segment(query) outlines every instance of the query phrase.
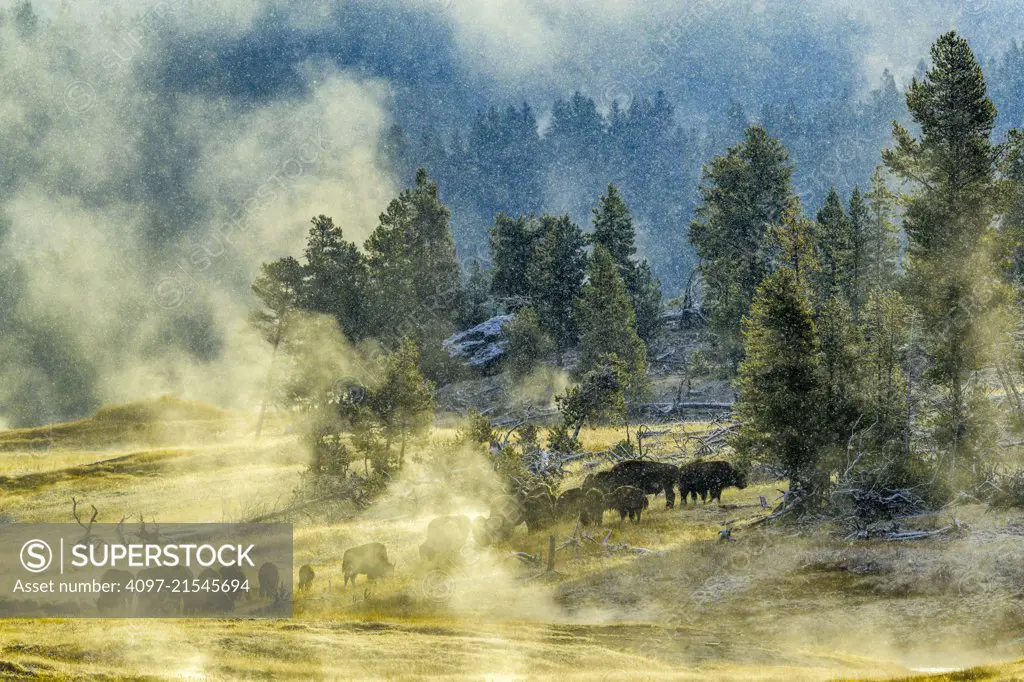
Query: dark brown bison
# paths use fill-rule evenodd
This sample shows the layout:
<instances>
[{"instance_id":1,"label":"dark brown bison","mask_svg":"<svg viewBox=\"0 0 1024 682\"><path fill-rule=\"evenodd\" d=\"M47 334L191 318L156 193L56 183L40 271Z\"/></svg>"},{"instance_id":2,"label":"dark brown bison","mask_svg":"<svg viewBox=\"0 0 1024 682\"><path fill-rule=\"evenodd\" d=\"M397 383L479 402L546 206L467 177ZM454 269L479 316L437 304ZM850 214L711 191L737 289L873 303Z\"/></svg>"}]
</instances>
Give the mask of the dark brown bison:
<instances>
[{"instance_id":1,"label":"dark brown bison","mask_svg":"<svg viewBox=\"0 0 1024 682\"><path fill-rule=\"evenodd\" d=\"M711 461L707 462L696 462L685 465L680 468L678 483L683 504L685 504L688 493L695 503L699 494L704 503L717 499L721 505L721 494L724 488L732 486L742 489L747 485L745 475L731 464L723 461Z\"/></svg>"},{"instance_id":2,"label":"dark brown bison","mask_svg":"<svg viewBox=\"0 0 1024 682\"><path fill-rule=\"evenodd\" d=\"M198 589L194 589L191 585L188 592L183 595L183 615L208 615L216 613L227 613L234 610L234 601L228 593L216 589L221 584L222 578L213 568L206 568L197 575Z\"/></svg>"},{"instance_id":3,"label":"dark brown bison","mask_svg":"<svg viewBox=\"0 0 1024 682\"><path fill-rule=\"evenodd\" d=\"M315 577L315 572L310 564L306 564L299 568L299 574L298 591L305 591L309 589Z\"/></svg>"},{"instance_id":4,"label":"dark brown bison","mask_svg":"<svg viewBox=\"0 0 1024 682\"><path fill-rule=\"evenodd\" d=\"M585 477L581 487L587 489L596 488L602 490L608 490L614 487L612 480L612 475L611 471L602 471L589 474Z\"/></svg>"},{"instance_id":5,"label":"dark brown bison","mask_svg":"<svg viewBox=\"0 0 1024 682\"><path fill-rule=\"evenodd\" d=\"M226 592L233 601L237 601L244 596L246 600L251 599L251 594L247 584L248 578L243 570L237 566L223 567L220 571L220 576L221 580L227 583L225 588Z\"/></svg>"},{"instance_id":6,"label":"dark brown bison","mask_svg":"<svg viewBox=\"0 0 1024 682\"><path fill-rule=\"evenodd\" d=\"M641 460L628 460L617 464L610 469L602 487L606 493L622 486L632 486L640 489L645 494L656 494L664 491L666 498L666 508L674 508L675 498L674 488L679 477L679 468L671 464Z\"/></svg>"},{"instance_id":7,"label":"dark brown bison","mask_svg":"<svg viewBox=\"0 0 1024 682\"><path fill-rule=\"evenodd\" d=\"M270 562L265 562L260 568L258 572L258 576L259 596L277 600L281 590L279 569L276 565Z\"/></svg>"},{"instance_id":8,"label":"dark brown bison","mask_svg":"<svg viewBox=\"0 0 1024 682\"><path fill-rule=\"evenodd\" d=\"M129 571L111 568L105 571L100 578L100 582L114 584L117 590L102 593L97 599L96 606L101 615L119 611L130 608L134 592L126 588L127 584L134 580L135 576Z\"/></svg>"},{"instance_id":9,"label":"dark brown bison","mask_svg":"<svg viewBox=\"0 0 1024 682\"><path fill-rule=\"evenodd\" d=\"M501 515L494 515L487 517L479 517L472 523L472 531L473 539L479 547L486 547L496 543L508 540L513 534L515 526L510 523L507 518Z\"/></svg>"},{"instance_id":10,"label":"dark brown bison","mask_svg":"<svg viewBox=\"0 0 1024 682\"><path fill-rule=\"evenodd\" d=\"M563 492L558 496L555 507L558 517L563 518L570 518L578 516L582 510L587 490L581 487L571 488Z\"/></svg>"},{"instance_id":11,"label":"dark brown bison","mask_svg":"<svg viewBox=\"0 0 1024 682\"><path fill-rule=\"evenodd\" d=\"M425 561L432 561L446 558L451 559L457 556L468 540L471 528L471 522L467 516L458 515L435 518L427 525L426 540L419 548L421 558Z\"/></svg>"},{"instance_id":12,"label":"dark brown bison","mask_svg":"<svg viewBox=\"0 0 1024 682\"><path fill-rule=\"evenodd\" d=\"M513 495L502 495L492 501L489 510L489 518L498 518L502 520L503 525L514 528L523 523L526 519L526 501L527 495L523 492Z\"/></svg>"},{"instance_id":13,"label":"dark brown bison","mask_svg":"<svg viewBox=\"0 0 1024 682\"><path fill-rule=\"evenodd\" d=\"M585 526L594 524L601 525L603 518L603 514L607 506L606 496L601 489L594 487L586 490L579 514L580 523Z\"/></svg>"},{"instance_id":14,"label":"dark brown bison","mask_svg":"<svg viewBox=\"0 0 1024 682\"><path fill-rule=\"evenodd\" d=\"M193 574L189 568L180 565L175 567L163 566L145 568L139 571L136 578L145 581L163 581L163 590L147 589L137 593L136 610L137 615L146 616L165 616L178 614L182 611L184 594L180 585L185 581L191 581ZM179 591L175 592L170 589L177 585Z\"/></svg>"},{"instance_id":15,"label":"dark brown bison","mask_svg":"<svg viewBox=\"0 0 1024 682\"><path fill-rule=\"evenodd\" d=\"M529 533L544 529L554 524L557 519L556 506L556 498L547 486L541 486L531 491L524 501L524 519Z\"/></svg>"},{"instance_id":16,"label":"dark brown bison","mask_svg":"<svg viewBox=\"0 0 1024 682\"><path fill-rule=\"evenodd\" d=\"M606 496L606 507L619 511L621 520L625 519L627 515L635 523L639 523L642 511L648 508L649 502L643 490L634 486L620 486Z\"/></svg>"},{"instance_id":17,"label":"dark brown bison","mask_svg":"<svg viewBox=\"0 0 1024 682\"><path fill-rule=\"evenodd\" d=\"M343 570L344 586L351 579L354 585L358 574L365 574L369 581L389 575L394 571L394 564L388 562L386 547L380 543L375 542L362 545L346 550L343 556Z\"/></svg>"}]
</instances>

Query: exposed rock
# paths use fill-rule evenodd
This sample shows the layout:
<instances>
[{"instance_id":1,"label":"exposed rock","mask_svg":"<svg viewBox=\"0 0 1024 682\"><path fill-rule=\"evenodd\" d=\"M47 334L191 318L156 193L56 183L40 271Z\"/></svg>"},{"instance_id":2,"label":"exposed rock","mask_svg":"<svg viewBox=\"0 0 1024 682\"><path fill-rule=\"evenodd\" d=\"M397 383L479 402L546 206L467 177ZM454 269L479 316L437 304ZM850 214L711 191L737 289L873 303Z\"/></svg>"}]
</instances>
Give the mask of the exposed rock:
<instances>
[{"instance_id":1,"label":"exposed rock","mask_svg":"<svg viewBox=\"0 0 1024 682\"><path fill-rule=\"evenodd\" d=\"M443 342L442 346L452 358L457 359L474 368L488 368L504 355L509 340L504 333L504 327L516 317L511 314L491 318L467 330L454 334Z\"/></svg>"}]
</instances>

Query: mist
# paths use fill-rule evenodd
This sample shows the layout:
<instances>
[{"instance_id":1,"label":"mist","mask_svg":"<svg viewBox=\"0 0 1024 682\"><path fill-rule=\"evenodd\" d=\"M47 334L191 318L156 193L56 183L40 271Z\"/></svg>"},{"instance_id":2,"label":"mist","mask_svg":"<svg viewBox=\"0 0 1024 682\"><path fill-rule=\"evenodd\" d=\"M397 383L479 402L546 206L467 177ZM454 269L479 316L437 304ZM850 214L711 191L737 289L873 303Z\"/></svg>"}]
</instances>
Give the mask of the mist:
<instances>
[{"instance_id":1,"label":"mist","mask_svg":"<svg viewBox=\"0 0 1024 682\"><path fill-rule=\"evenodd\" d=\"M905 86L935 35L952 27L965 33L981 54L997 56L1007 49L1024 8L997 0L862 4L717 1L633 3L593 0L570 7L530 0L485 4L453 0L318 2L301 5L166 0L151 3L45 2L7 4L0 27L0 73L8 85L0 113L0 423L14 427L78 417L105 403L169 394L249 411L261 400L270 351L245 322L253 301L248 288L262 262L301 251L311 216L327 213L359 244L374 229L377 215L407 180L381 157L381 136L395 122L411 130L467 124L477 110L530 101L543 122L552 100L578 90L594 98L602 112L668 90L680 125L719 118L731 100L756 108L813 94L820 101L863 98L886 68ZM595 198L550 177L538 201L545 209L570 211L584 224ZM455 227L461 242L482 238L492 216L456 210ZM659 243L640 234L640 245Z\"/></svg>"}]
</instances>

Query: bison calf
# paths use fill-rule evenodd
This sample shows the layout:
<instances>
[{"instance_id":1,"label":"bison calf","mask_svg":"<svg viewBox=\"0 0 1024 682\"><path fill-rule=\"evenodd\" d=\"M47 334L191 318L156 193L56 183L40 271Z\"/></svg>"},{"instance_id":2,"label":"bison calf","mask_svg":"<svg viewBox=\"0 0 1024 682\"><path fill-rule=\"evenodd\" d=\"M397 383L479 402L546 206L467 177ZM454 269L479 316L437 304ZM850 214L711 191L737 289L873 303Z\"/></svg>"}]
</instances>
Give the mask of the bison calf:
<instances>
[{"instance_id":1,"label":"bison calf","mask_svg":"<svg viewBox=\"0 0 1024 682\"><path fill-rule=\"evenodd\" d=\"M368 580L384 577L391 574L394 569L394 564L388 562L386 547L380 543L369 543L346 550L343 556L343 570L344 586L351 579L354 585L357 575L362 574L367 576Z\"/></svg>"}]
</instances>

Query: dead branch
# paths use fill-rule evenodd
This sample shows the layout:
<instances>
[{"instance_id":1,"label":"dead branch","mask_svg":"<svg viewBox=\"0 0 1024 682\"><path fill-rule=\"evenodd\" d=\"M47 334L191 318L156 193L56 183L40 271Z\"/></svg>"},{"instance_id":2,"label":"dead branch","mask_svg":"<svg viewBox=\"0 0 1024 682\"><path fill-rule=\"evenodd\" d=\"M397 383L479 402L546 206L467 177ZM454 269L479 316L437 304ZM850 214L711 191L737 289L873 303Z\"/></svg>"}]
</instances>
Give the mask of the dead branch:
<instances>
[{"instance_id":1,"label":"dead branch","mask_svg":"<svg viewBox=\"0 0 1024 682\"><path fill-rule=\"evenodd\" d=\"M518 559L528 566L539 567L541 564L541 558L524 552L511 552L510 556Z\"/></svg>"}]
</instances>

